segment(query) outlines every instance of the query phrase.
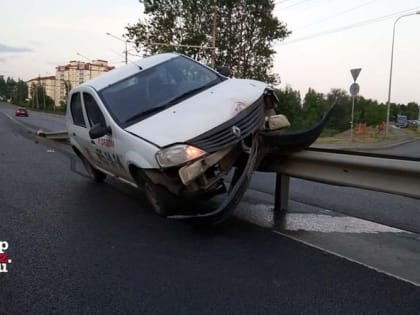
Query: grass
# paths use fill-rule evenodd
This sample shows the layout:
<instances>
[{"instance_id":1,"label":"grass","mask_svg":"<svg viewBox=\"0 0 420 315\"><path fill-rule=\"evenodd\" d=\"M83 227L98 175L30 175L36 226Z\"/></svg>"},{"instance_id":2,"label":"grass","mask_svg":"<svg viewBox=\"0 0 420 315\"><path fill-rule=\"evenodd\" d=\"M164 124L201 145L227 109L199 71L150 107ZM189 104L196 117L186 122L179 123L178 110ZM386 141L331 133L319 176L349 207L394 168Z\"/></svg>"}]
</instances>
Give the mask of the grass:
<instances>
[{"instance_id":1,"label":"grass","mask_svg":"<svg viewBox=\"0 0 420 315\"><path fill-rule=\"evenodd\" d=\"M353 143L367 144L372 143L377 143L381 142L385 140L385 132L383 131L379 132L375 128L367 127L365 134L358 134L354 131L353 138ZM318 138L315 144L346 144L351 143L351 134L350 129L341 133L339 133L333 136L322 136ZM386 140L395 140L399 138L399 136L395 130L395 129L390 128L389 136Z\"/></svg>"}]
</instances>

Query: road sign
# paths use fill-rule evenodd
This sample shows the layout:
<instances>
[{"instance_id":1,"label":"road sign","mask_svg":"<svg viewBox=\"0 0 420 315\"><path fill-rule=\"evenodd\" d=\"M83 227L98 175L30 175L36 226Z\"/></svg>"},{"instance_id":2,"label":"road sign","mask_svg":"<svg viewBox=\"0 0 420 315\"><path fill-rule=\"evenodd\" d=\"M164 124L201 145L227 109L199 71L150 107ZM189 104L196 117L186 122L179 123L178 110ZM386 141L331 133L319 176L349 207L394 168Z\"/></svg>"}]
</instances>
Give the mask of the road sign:
<instances>
[{"instance_id":1,"label":"road sign","mask_svg":"<svg viewBox=\"0 0 420 315\"><path fill-rule=\"evenodd\" d=\"M355 83L362 69L360 68L354 68L356 69L351 69L350 71L352 76L354 80Z\"/></svg>"},{"instance_id":2,"label":"road sign","mask_svg":"<svg viewBox=\"0 0 420 315\"><path fill-rule=\"evenodd\" d=\"M353 83L352 85L351 83L350 89L350 93L352 96L356 96L359 92L360 88L358 84L357 83Z\"/></svg>"}]
</instances>

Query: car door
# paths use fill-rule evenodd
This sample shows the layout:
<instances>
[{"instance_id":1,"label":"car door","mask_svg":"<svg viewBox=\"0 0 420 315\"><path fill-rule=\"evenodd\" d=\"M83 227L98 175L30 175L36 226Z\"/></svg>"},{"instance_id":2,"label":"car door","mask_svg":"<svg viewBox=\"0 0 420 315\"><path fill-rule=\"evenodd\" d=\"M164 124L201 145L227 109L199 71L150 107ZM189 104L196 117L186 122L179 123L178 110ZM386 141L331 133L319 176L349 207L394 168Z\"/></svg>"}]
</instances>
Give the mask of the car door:
<instances>
[{"instance_id":1,"label":"car door","mask_svg":"<svg viewBox=\"0 0 420 315\"><path fill-rule=\"evenodd\" d=\"M70 110L72 122L68 126L70 136L75 143L76 147L80 150L85 157L87 157L93 164L93 157L90 151L90 147L89 143L90 141L89 132L89 128L86 122L87 121L81 98L81 94L78 90L71 95L70 104Z\"/></svg>"},{"instance_id":2,"label":"car door","mask_svg":"<svg viewBox=\"0 0 420 315\"><path fill-rule=\"evenodd\" d=\"M99 105L94 93L87 90L82 91L82 99L86 114L89 126L91 128L98 124L99 124L105 127L111 127L111 132L108 134L96 139L90 139L89 146L91 152L94 152L94 156L97 164L103 169L115 175L123 178L127 178L127 173L122 163L121 152L118 151L118 147L113 133L117 131L115 127L109 120L108 122Z\"/></svg>"}]
</instances>

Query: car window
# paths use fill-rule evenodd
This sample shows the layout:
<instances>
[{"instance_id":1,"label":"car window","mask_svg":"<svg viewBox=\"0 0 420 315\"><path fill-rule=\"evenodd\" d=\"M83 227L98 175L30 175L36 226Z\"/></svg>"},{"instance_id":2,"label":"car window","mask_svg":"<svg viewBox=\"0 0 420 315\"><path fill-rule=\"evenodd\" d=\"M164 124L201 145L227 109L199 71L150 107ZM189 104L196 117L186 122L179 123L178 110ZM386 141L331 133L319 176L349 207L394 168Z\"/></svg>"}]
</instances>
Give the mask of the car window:
<instances>
[{"instance_id":1,"label":"car window","mask_svg":"<svg viewBox=\"0 0 420 315\"><path fill-rule=\"evenodd\" d=\"M105 126L106 124L104 116L95 100L91 94L84 92L83 95L83 100L85 107L88 119L91 127L98 124Z\"/></svg>"},{"instance_id":2,"label":"car window","mask_svg":"<svg viewBox=\"0 0 420 315\"><path fill-rule=\"evenodd\" d=\"M80 93L76 93L72 95L71 100L70 107L73 120L74 124L82 127L86 127L85 119L84 119L82 106Z\"/></svg>"}]
</instances>

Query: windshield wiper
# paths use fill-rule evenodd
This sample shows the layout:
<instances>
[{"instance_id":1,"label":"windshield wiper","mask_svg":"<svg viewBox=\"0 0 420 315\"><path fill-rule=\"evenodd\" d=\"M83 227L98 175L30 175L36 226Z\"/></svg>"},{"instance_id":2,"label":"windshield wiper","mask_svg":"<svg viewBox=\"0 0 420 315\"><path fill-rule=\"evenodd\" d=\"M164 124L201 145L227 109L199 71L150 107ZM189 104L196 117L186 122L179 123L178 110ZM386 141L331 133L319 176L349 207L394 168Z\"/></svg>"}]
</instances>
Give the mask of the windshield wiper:
<instances>
[{"instance_id":1,"label":"windshield wiper","mask_svg":"<svg viewBox=\"0 0 420 315\"><path fill-rule=\"evenodd\" d=\"M149 116L151 114L156 112L161 111L168 107L168 106L166 103L165 105L157 107L151 108L135 115L127 119L124 123L126 124L137 120L145 116Z\"/></svg>"},{"instance_id":2,"label":"windshield wiper","mask_svg":"<svg viewBox=\"0 0 420 315\"><path fill-rule=\"evenodd\" d=\"M218 79L216 79L204 85L194 89L188 91L180 95L169 101L166 105L167 106L169 106L179 102L184 99L195 94L212 86L218 84L216 83L222 82Z\"/></svg>"}]
</instances>

